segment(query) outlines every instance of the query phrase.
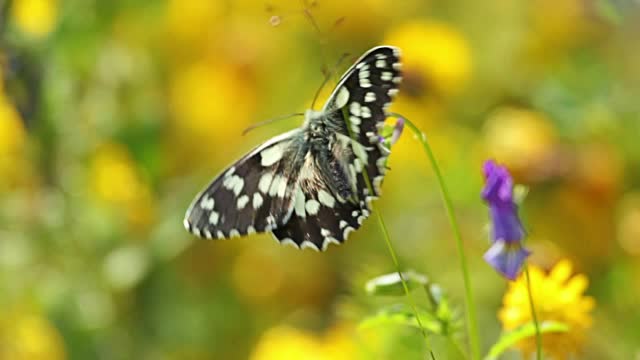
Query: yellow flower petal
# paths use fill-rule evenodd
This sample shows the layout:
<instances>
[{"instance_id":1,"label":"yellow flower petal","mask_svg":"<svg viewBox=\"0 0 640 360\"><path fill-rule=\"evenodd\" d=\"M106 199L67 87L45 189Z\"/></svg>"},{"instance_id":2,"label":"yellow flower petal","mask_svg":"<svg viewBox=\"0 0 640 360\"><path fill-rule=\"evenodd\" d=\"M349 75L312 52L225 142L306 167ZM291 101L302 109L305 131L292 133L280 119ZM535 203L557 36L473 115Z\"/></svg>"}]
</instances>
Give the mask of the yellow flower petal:
<instances>
[{"instance_id":1,"label":"yellow flower petal","mask_svg":"<svg viewBox=\"0 0 640 360\"><path fill-rule=\"evenodd\" d=\"M11 10L12 16L19 28L24 32L35 37L43 37L52 31L55 25L57 18L58 1L54 0L17 0L12 3Z\"/></svg>"},{"instance_id":2,"label":"yellow flower petal","mask_svg":"<svg viewBox=\"0 0 640 360\"><path fill-rule=\"evenodd\" d=\"M572 270L571 264L566 260L562 260L557 263L551 271L550 278L559 283L563 283L567 281L567 280L571 274Z\"/></svg>"},{"instance_id":3,"label":"yellow flower petal","mask_svg":"<svg viewBox=\"0 0 640 360\"><path fill-rule=\"evenodd\" d=\"M557 321L565 323L570 327L570 331L566 333L551 333L543 335L543 348L545 353L556 358L565 358L578 351L584 339L584 331L591 326L592 320L590 312L595 306L594 298L582 296L588 284L588 278L581 274L571 276L572 264L567 260L562 260L554 267L549 274L545 274L541 269L535 266L529 266L532 293L537 315L539 321ZM514 329L531 321L531 314L526 283L526 278L523 274L514 282L510 285L503 298L503 306L498 312L498 317L502 324L504 330ZM525 355L535 353L535 340L530 337L519 342L516 347Z\"/></svg>"}]
</instances>

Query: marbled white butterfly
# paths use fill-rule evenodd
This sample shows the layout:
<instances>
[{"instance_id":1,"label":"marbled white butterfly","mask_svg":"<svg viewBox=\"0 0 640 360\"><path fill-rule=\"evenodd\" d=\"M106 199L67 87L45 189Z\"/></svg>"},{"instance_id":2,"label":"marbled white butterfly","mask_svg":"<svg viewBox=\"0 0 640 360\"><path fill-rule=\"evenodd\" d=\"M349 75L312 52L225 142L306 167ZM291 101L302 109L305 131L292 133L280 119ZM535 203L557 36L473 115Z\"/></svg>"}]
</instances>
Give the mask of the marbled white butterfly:
<instances>
[{"instance_id":1,"label":"marbled white butterfly","mask_svg":"<svg viewBox=\"0 0 640 360\"><path fill-rule=\"evenodd\" d=\"M300 248L308 247L317 250L325 250L330 243L340 244L347 238L350 232L358 228L370 213L370 201L377 198L386 169L386 159L390 151L380 140L379 131L386 117L387 108L396 94L401 81L399 49L387 45L369 49L343 76L321 111L307 110L303 126L270 139L230 166L196 197L186 213L183 226L198 237L221 239L262 232L271 232L282 243L288 243Z\"/></svg>"}]
</instances>

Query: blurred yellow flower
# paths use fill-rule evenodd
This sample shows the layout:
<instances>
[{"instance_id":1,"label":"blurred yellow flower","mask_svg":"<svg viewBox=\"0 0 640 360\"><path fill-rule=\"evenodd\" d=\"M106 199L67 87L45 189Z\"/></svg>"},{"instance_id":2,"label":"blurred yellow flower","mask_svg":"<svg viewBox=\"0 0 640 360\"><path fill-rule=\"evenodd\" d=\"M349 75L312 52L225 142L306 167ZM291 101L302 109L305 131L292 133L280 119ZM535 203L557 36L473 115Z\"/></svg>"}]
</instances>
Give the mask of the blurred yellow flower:
<instances>
[{"instance_id":1,"label":"blurred yellow flower","mask_svg":"<svg viewBox=\"0 0 640 360\"><path fill-rule=\"evenodd\" d=\"M172 140L181 143L172 148L192 151L190 157L197 156L198 150L205 155L220 154L219 146L223 144L227 146L231 143L241 141L240 133L248 124L254 108L254 90L241 71L226 63L201 61L187 66L176 73L170 88L170 105L173 116L172 126L177 130Z\"/></svg>"},{"instance_id":2,"label":"blurred yellow flower","mask_svg":"<svg viewBox=\"0 0 640 360\"><path fill-rule=\"evenodd\" d=\"M536 61L547 62L554 59L558 56L565 56L567 47L575 46L599 28L606 29L604 25L595 20L588 1L581 0L540 0L529 3L531 23L529 27L530 33L528 38L530 53Z\"/></svg>"},{"instance_id":3,"label":"blurred yellow flower","mask_svg":"<svg viewBox=\"0 0 640 360\"><path fill-rule=\"evenodd\" d=\"M472 71L472 57L469 45L464 36L454 28L444 23L421 21L404 23L393 29L385 38L384 44L399 46L402 51L403 73L403 81L399 97L421 98L436 95L436 97L457 94L466 84Z\"/></svg>"},{"instance_id":4,"label":"blurred yellow flower","mask_svg":"<svg viewBox=\"0 0 640 360\"><path fill-rule=\"evenodd\" d=\"M352 338L353 334L351 327L346 325L338 325L333 328L328 330L324 336L318 336L308 332L288 326L283 325L275 327L266 331L259 340L249 360L296 360L300 359L311 360L349 360L358 358L356 346Z\"/></svg>"},{"instance_id":5,"label":"blurred yellow flower","mask_svg":"<svg viewBox=\"0 0 640 360\"><path fill-rule=\"evenodd\" d=\"M92 158L89 172L91 189L97 200L111 206L115 209L124 209L131 225L143 227L151 223L154 215L154 201L148 185L144 182L128 152L123 146L116 144L106 144L99 148Z\"/></svg>"},{"instance_id":6,"label":"blurred yellow flower","mask_svg":"<svg viewBox=\"0 0 640 360\"><path fill-rule=\"evenodd\" d=\"M12 2L11 13L12 17L20 29L24 32L34 37L42 37L48 34L53 30L56 23L58 10L58 0L16 0Z\"/></svg>"},{"instance_id":7,"label":"blurred yellow flower","mask_svg":"<svg viewBox=\"0 0 640 360\"><path fill-rule=\"evenodd\" d=\"M27 136L23 123L18 113L14 107L0 90L0 190L13 184L20 177L20 173L22 169L21 164L25 162L24 158ZM0 82L2 81L1 72L0 74Z\"/></svg>"},{"instance_id":8,"label":"blurred yellow flower","mask_svg":"<svg viewBox=\"0 0 640 360\"><path fill-rule=\"evenodd\" d=\"M640 193L636 192L632 192L624 195L623 199L619 203L619 208L617 219L617 230L618 234L617 238L621 248L631 255L638 256L640 255Z\"/></svg>"},{"instance_id":9,"label":"blurred yellow flower","mask_svg":"<svg viewBox=\"0 0 640 360\"><path fill-rule=\"evenodd\" d=\"M166 15L166 24L169 35L169 39L182 47L183 43L186 43L192 47L206 43L207 39L215 27L219 22L224 10L223 2L206 0L191 0L187 1L175 0L171 0L167 2Z\"/></svg>"},{"instance_id":10,"label":"blurred yellow flower","mask_svg":"<svg viewBox=\"0 0 640 360\"><path fill-rule=\"evenodd\" d=\"M54 326L46 319L36 314L28 312L11 312L7 316L0 318L0 359L25 360L61 360L66 358L66 354L63 340Z\"/></svg>"},{"instance_id":11,"label":"blurred yellow flower","mask_svg":"<svg viewBox=\"0 0 640 360\"><path fill-rule=\"evenodd\" d=\"M556 136L554 127L547 117L541 113L526 109L514 107L503 107L492 113L485 123L484 134L488 155L497 161L504 164L513 172L515 176L529 178L540 176L542 171L547 171L546 167L551 165L550 160L555 150Z\"/></svg>"},{"instance_id":12,"label":"blurred yellow flower","mask_svg":"<svg viewBox=\"0 0 640 360\"><path fill-rule=\"evenodd\" d=\"M588 285L588 278L582 274L572 275L572 264L567 260L560 260L547 275L539 268L535 266L529 266L533 299L537 314L538 321L556 321L561 322L569 326L570 330L565 333L551 333L543 334L542 339L544 352L555 359L566 359L571 354L576 354L584 341L585 333L591 326L592 320L590 312L595 307L595 300L591 297L583 295ZM509 288L503 298L503 306L499 311L498 316L505 330L512 330L532 321L525 276L522 274L517 280L509 284ZM527 356L535 352L536 347L534 338L528 338L518 343L518 348Z\"/></svg>"}]
</instances>

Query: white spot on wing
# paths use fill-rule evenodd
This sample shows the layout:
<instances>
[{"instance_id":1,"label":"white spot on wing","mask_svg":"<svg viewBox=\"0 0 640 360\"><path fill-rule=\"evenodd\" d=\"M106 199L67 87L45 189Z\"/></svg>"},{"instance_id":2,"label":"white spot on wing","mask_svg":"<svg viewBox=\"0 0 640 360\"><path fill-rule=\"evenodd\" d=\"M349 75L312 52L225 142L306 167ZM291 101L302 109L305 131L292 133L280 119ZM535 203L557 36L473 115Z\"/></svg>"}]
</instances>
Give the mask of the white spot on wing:
<instances>
[{"instance_id":1,"label":"white spot on wing","mask_svg":"<svg viewBox=\"0 0 640 360\"><path fill-rule=\"evenodd\" d=\"M349 226L345 228L343 234L343 238L346 240L351 232L354 231L354 228Z\"/></svg>"},{"instance_id":2,"label":"white spot on wing","mask_svg":"<svg viewBox=\"0 0 640 360\"><path fill-rule=\"evenodd\" d=\"M232 238L239 237L240 235L240 234L237 229L231 229L230 232L230 237Z\"/></svg>"},{"instance_id":3,"label":"white spot on wing","mask_svg":"<svg viewBox=\"0 0 640 360\"><path fill-rule=\"evenodd\" d=\"M215 211L210 212L209 221L212 225L216 226L219 220L219 213Z\"/></svg>"},{"instance_id":4,"label":"white spot on wing","mask_svg":"<svg viewBox=\"0 0 640 360\"><path fill-rule=\"evenodd\" d=\"M318 199L320 203L328 207L333 208L335 204L335 199L332 195L325 191L326 190L321 189L318 193Z\"/></svg>"},{"instance_id":5,"label":"white spot on wing","mask_svg":"<svg viewBox=\"0 0 640 360\"><path fill-rule=\"evenodd\" d=\"M279 187L281 182L285 181L286 181L281 175L276 175L273 180L269 189L269 195L273 197L274 196L277 194ZM285 186L286 186L286 182L285 182Z\"/></svg>"},{"instance_id":6,"label":"white spot on wing","mask_svg":"<svg viewBox=\"0 0 640 360\"><path fill-rule=\"evenodd\" d=\"M306 217L305 206L305 200L306 202L305 196L303 192L299 186L296 190L296 193L294 201L294 209L297 216L304 218Z\"/></svg>"},{"instance_id":7,"label":"white spot on wing","mask_svg":"<svg viewBox=\"0 0 640 360\"><path fill-rule=\"evenodd\" d=\"M215 202L213 198L207 195L205 195L202 199L200 203L201 208L205 210L213 210Z\"/></svg>"},{"instance_id":8,"label":"white spot on wing","mask_svg":"<svg viewBox=\"0 0 640 360\"><path fill-rule=\"evenodd\" d=\"M366 106L362 106L360 110L361 110L361 116L364 118L369 118L371 117L371 113L370 109Z\"/></svg>"},{"instance_id":9,"label":"white spot on wing","mask_svg":"<svg viewBox=\"0 0 640 360\"><path fill-rule=\"evenodd\" d=\"M261 160L261 165L267 167L272 165L281 159L283 154L284 149L284 145L279 143L265 149L260 152Z\"/></svg>"},{"instance_id":10,"label":"white spot on wing","mask_svg":"<svg viewBox=\"0 0 640 360\"><path fill-rule=\"evenodd\" d=\"M385 81L388 81L392 80L393 76L392 72L384 71L381 73L381 79Z\"/></svg>"},{"instance_id":11,"label":"white spot on wing","mask_svg":"<svg viewBox=\"0 0 640 360\"><path fill-rule=\"evenodd\" d=\"M350 104L350 108L349 109L351 114L355 116L360 116L360 105L359 103L354 101Z\"/></svg>"},{"instance_id":12,"label":"white spot on wing","mask_svg":"<svg viewBox=\"0 0 640 360\"><path fill-rule=\"evenodd\" d=\"M365 94L364 101L365 102L374 102L376 99L375 93L373 92L368 92Z\"/></svg>"},{"instance_id":13,"label":"white spot on wing","mask_svg":"<svg viewBox=\"0 0 640 360\"><path fill-rule=\"evenodd\" d=\"M268 191L270 186L273 179L273 174L269 172L262 175L259 181L258 187L261 192L266 194Z\"/></svg>"},{"instance_id":14,"label":"white spot on wing","mask_svg":"<svg viewBox=\"0 0 640 360\"><path fill-rule=\"evenodd\" d=\"M313 243L307 240L303 241L300 247L301 249L305 249L308 248L312 249L316 251L319 251L319 248Z\"/></svg>"},{"instance_id":15,"label":"white spot on wing","mask_svg":"<svg viewBox=\"0 0 640 360\"><path fill-rule=\"evenodd\" d=\"M244 186L244 180L240 177L236 175L232 175L232 176L225 178L223 182L223 186L228 189L234 192L235 195L238 196L242 190Z\"/></svg>"},{"instance_id":16,"label":"white spot on wing","mask_svg":"<svg viewBox=\"0 0 640 360\"><path fill-rule=\"evenodd\" d=\"M340 242L336 239L332 237L325 237L325 238L322 245L322 251L326 251L326 248L327 250L329 244L334 243L332 244L340 245Z\"/></svg>"},{"instance_id":17,"label":"white spot on wing","mask_svg":"<svg viewBox=\"0 0 640 360\"><path fill-rule=\"evenodd\" d=\"M305 207L306 211L311 215L315 215L317 214L319 210L320 204L317 200L313 199L311 199L306 202Z\"/></svg>"},{"instance_id":18,"label":"white spot on wing","mask_svg":"<svg viewBox=\"0 0 640 360\"><path fill-rule=\"evenodd\" d=\"M387 67L386 61L382 59L378 59L380 60L377 60L375 64L377 68L383 68Z\"/></svg>"},{"instance_id":19,"label":"white spot on wing","mask_svg":"<svg viewBox=\"0 0 640 360\"><path fill-rule=\"evenodd\" d=\"M350 95L348 89L344 86L342 86L338 91L335 102L336 108L341 108L347 104Z\"/></svg>"},{"instance_id":20,"label":"white spot on wing","mask_svg":"<svg viewBox=\"0 0 640 360\"><path fill-rule=\"evenodd\" d=\"M299 248L297 244L291 239L289 238L285 238L281 240L280 240L276 238L282 245L287 245L295 247L296 249Z\"/></svg>"},{"instance_id":21,"label":"white spot on wing","mask_svg":"<svg viewBox=\"0 0 640 360\"><path fill-rule=\"evenodd\" d=\"M283 198L285 195L287 184L286 178L281 176L280 179L280 181L278 185L277 195L278 197Z\"/></svg>"},{"instance_id":22,"label":"white spot on wing","mask_svg":"<svg viewBox=\"0 0 640 360\"><path fill-rule=\"evenodd\" d=\"M240 210L244 208L249 201L249 197L245 194L238 198L237 203L237 208Z\"/></svg>"},{"instance_id":23,"label":"white spot on wing","mask_svg":"<svg viewBox=\"0 0 640 360\"><path fill-rule=\"evenodd\" d=\"M262 205L263 201L263 197L259 194L261 193L256 192L253 196L253 200L252 204L254 209L257 209Z\"/></svg>"}]
</instances>

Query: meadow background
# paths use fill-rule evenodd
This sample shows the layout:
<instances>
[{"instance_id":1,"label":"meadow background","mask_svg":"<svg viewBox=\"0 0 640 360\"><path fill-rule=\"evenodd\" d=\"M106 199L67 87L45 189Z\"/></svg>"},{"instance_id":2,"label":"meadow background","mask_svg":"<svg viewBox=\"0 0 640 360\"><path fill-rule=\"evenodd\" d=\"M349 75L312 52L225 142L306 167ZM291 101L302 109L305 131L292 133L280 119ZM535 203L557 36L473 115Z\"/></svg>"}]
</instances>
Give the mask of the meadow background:
<instances>
[{"instance_id":1,"label":"meadow background","mask_svg":"<svg viewBox=\"0 0 640 360\"><path fill-rule=\"evenodd\" d=\"M360 328L359 323L385 305L405 299L367 296L364 286L368 279L396 270L373 217L343 245L321 253L280 246L266 234L225 241L196 240L183 229L182 217L192 198L225 166L264 140L301 124L300 118L282 121L241 136L242 129L261 120L307 109L326 72L344 52L350 62L373 45L388 44L402 47L405 74L400 93L391 110L407 116L427 134L451 191L471 269L483 354L501 333L503 325L497 316L508 284L481 257L489 246L487 209L480 199L483 160L491 157L504 164L529 191L521 207L533 264L547 270L563 258L588 279L586 294L596 300L577 359L634 359L640 356L640 46L640 2L631 0L443 1L228 0L4 0L0 6L0 359L392 359L424 359L424 345L417 329L395 326ZM440 285L459 314L465 310L463 284L455 245L433 173L415 138L407 130L393 149L381 199L375 204L387 223L403 269L414 269ZM451 345L433 336L432 343L437 359L460 358ZM426 295L415 292L416 303L426 304ZM504 359L521 358L513 350ZM458 339L466 344L463 326ZM335 78L322 93L326 98Z\"/></svg>"}]
</instances>

